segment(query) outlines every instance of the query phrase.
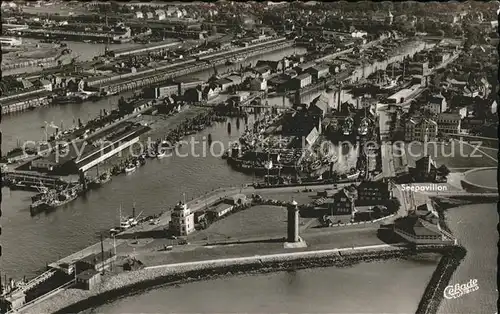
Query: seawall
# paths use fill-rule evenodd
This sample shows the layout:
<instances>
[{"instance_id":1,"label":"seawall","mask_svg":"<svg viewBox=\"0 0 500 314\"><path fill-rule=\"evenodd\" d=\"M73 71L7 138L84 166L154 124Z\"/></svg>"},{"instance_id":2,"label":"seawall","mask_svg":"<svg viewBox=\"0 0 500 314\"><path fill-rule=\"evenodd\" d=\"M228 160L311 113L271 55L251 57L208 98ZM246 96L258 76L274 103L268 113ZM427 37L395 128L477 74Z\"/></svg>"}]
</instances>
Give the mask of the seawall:
<instances>
[{"instance_id":1,"label":"seawall","mask_svg":"<svg viewBox=\"0 0 500 314\"><path fill-rule=\"evenodd\" d=\"M443 256L435 270L425 290L422 298L418 305L417 312L419 314L436 314L444 295L444 290L449 283L454 272L466 255L466 250L462 247L452 247L444 252Z\"/></svg>"},{"instance_id":2,"label":"seawall","mask_svg":"<svg viewBox=\"0 0 500 314\"><path fill-rule=\"evenodd\" d=\"M355 249L349 248L318 251L310 251L290 253L215 260L148 267L144 269L130 272L126 272L110 277L103 281L99 287L92 291L88 291L77 289L67 289L49 299L44 301L29 308L20 310L19 313L75 313L91 308L96 307L125 296L138 293L164 285L209 279L216 277L238 274L252 274L320 267L346 267L360 262L383 259L400 258L418 253L416 250L403 246L382 245Z\"/></svg>"}]
</instances>

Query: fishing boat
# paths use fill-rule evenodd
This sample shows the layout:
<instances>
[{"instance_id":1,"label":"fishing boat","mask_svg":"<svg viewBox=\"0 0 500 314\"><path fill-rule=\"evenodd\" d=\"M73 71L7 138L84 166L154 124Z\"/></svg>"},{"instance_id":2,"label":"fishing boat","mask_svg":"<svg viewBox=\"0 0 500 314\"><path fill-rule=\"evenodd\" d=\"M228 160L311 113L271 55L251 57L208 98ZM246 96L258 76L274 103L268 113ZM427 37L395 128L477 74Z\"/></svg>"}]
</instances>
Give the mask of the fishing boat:
<instances>
[{"instance_id":1,"label":"fishing boat","mask_svg":"<svg viewBox=\"0 0 500 314\"><path fill-rule=\"evenodd\" d=\"M124 170L126 174L127 173L131 173L135 171L136 169L136 165L132 164L130 164L126 166Z\"/></svg>"},{"instance_id":2,"label":"fishing boat","mask_svg":"<svg viewBox=\"0 0 500 314\"><path fill-rule=\"evenodd\" d=\"M53 208L59 207L64 205L74 200L78 197L78 195L75 189L66 189L58 194L56 197L50 199L45 205L47 207L52 209Z\"/></svg>"},{"instance_id":3,"label":"fishing boat","mask_svg":"<svg viewBox=\"0 0 500 314\"><path fill-rule=\"evenodd\" d=\"M120 220L121 218L120 224L120 228L125 229L127 229L136 226L139 222L139 218L142 214L144 212L139 213L139 215L135 216L135 206L134 204L132 215L128 217L124 218L121 217L121 208L120 211Z\"/></svg>"}]
</instances>

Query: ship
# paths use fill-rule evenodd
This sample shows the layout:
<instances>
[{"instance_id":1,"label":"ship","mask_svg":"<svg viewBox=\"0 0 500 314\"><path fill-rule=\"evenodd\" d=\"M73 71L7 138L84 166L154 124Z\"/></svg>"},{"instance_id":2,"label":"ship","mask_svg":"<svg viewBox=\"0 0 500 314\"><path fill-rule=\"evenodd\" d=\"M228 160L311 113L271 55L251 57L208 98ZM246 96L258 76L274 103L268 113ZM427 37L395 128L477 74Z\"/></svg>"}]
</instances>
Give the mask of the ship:
<instances>
[{"instance_id":1,"label":"ship","mask_svg":"<svg viewBox=\"0 0 500 314\"><path fill-rule=\"evenodd\" d=\"M135 206L134 204L133 211L133 212L131 216L123 218L121 215L121 206L120 209L120 225L121 226L110 229L111 236L112 235L116 235L116 234L135 226L139 223L139 217L142 215L143 211L136 216L135 215Z\"/></svg>"},{"instance_id":2,"label":"ship","mask_svg":"<svg viewBox=\"0 0 500 314\"><path fill-rule=\"evenodd\" d=\"M111 174L108 172L106 172L97 177L89 183L89 188L97 188L110 181L111 179Z\"/></svg>"},{"instance_id":3,"label":"ship","mask_svg":"<svg viewBox=\"0 0 500 314\"><path fill-rule=\"evenodd\" d=\"M63 191L58 194L54 198L50 198L43 207L50 209L56 208L64 205L74 200L79 196L74 188L72 189L67 189Z\"/></svg>"}]
</instances>

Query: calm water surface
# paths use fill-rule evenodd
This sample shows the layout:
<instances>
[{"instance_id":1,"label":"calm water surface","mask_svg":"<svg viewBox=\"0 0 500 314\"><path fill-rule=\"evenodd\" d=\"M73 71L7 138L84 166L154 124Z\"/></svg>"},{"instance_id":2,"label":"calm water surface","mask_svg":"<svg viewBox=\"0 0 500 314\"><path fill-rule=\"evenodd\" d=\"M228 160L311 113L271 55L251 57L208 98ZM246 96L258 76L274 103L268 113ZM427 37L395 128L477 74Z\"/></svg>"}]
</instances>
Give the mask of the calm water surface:
<instances>
[{"instance_id":1,"label":"calm water surface","mask_svg":"<svg viewBox=\"0 0 500 314\"><path fill-rule=\"evenodd\" d=\"M320 268L251 276L240 276L185 284L178 287L163 287L138 295L131 296L83 313L107 313L111 314L126 313L415 313L420 298L437 264L436 260L417 261L413 260L396 260L383 262L364 263L348 268Z\"/></svg>"},{"instance_id":2,"label":"calm water surface","mask_svg":"<svg viewBox=\"0 0 500 314\"><path fill-rule=\"evenodd\" d=\"M497 282L496 278L497 274L497 251L498 235L497 228L498 222L497 203L492 204L481 204L464 206L448 210L446 215L448 224L452 232L456 235L460 242L467 250L467 255L453 275L450 284L461 284L466 283L471 279L478 279L479 290L473 292L456 299L450 300L444 299L439 309L438 313L455 313L459 314L478 313L497 313L496 303L498 298Z\"/></svg>"},{"instance_id":3,"label":"calm water surface","mask_svg":"<svg viewBox=\"0 0 500 314\"><path fill-rule=\"evenodd\" d=\"M252 177L237 172L228 167L225 160L212 156L204 158L196 158L191 155L186 158L167 158L160 160L153 160L130 175L123 175L116 177L108 184L52 212L31 217L29 211L30 198L34 193L2 189L3 198L2 203L2 255L0 259L0 269L3 275L17 279L33 276L46 265L98 241L98 233L107 231L118 223L118 208L122 205L124 211L130 209L135 201L138 211L144 210L144 215L151 215L170 208L180 199L184 191L188 199L198 196L217 187L228 186L236 186L253 181ZM110 110L117 107L118 95L100 101L41 108L31 111L2 117L2 151L6 152L15 147L17 143L29 140L39 141L45 137L42 127L44 121L53 122L66 128L74 124L79 117L84 122L97 116L102 109ZM233 131L228 135L226 123L220 123L196 135L198 141L211 134L213 139L225 142L237 140L244 130L244 120L238 131L234 118L231 122ZM303 53L305 50L290 48L244 61L254 63L259 59L279 60L288 54ZM195 74L205 79L212 75L211 70ZM196 145L197 154L201 153L202 145ZM269 100L281 103L282 98ZM221 71L228 71L227 67L223 67ZM93 51L83 51L85 55Z\"/></svg>"}]
</instances>

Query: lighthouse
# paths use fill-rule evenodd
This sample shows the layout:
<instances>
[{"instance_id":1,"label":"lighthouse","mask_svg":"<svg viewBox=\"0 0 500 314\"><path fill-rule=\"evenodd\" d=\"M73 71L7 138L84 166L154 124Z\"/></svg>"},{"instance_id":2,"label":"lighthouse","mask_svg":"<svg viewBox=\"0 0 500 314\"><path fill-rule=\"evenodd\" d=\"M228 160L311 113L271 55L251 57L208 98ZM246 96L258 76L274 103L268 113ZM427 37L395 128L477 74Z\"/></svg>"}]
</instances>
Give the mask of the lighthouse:
<instances>
[{"instance_id":1,"label":"lighthouse","mask_svg":"<svg viewBox=\"0 0 500 314\"><path fill-rule=\"evenodd\" d=\"M296 243L300 241L299 238L299 211L297 202L295 200L291 200L293 201L288 205L287 210L288 214L287 225L287 241L290 243Z\"/></svg>"},{"instance_id":2,"label":"lighthouse","mask_svg":"<svg viewBox=\"0 0 500 314\"><path fill-rule=\"evenodd\" d=\"M287 236L286 241L284 244L285 249L301 248L308 247L306 243L299 235L299 210L298 203L293 199L287 206Z\"/></svg>"}]
</instances>

